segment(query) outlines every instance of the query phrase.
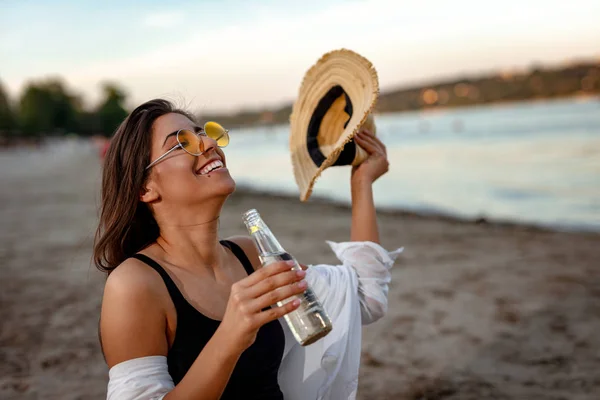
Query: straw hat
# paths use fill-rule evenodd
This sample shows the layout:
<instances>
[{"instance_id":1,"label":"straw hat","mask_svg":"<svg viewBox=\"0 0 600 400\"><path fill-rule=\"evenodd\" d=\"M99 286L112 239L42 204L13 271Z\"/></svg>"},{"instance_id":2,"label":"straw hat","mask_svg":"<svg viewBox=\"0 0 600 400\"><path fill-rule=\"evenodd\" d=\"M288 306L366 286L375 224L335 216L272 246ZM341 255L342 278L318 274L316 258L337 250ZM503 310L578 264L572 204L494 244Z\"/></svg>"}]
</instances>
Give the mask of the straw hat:
<instances>
[{"instance_id":1,"label":"straw hat","mask_svg":"<svg viewBox=\"0 0 600 400\"><path fill-rule=\"evenodd\" d=\"M354 135L363 127L375 133L375 127L371 112L376 102L379 92L377 73L371 62L355 52L345 49L330 52L324 55L307 71L300 88L298 97L294 104L290 120L291 129L290 144L291 156L295 178L300 191L300 201L308 200L316 180L323 171L330 166L347 165L358 165L369 155L352 140Z\"/></svg>"}]
</instances>

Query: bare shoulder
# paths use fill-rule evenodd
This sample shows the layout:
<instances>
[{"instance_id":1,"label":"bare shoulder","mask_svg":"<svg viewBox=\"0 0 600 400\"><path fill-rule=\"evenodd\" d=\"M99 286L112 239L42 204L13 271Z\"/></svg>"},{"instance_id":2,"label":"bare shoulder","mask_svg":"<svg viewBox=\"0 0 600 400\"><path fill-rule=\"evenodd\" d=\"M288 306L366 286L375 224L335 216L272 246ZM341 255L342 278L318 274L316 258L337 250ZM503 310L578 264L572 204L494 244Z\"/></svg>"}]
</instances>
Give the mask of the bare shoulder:
<instances>
[{"instance_id":1,"label":"bare shoulder","mask_svg":"<svg viewBox=\"0 0 600 400\"><path fill-rule=\"evenodd\" d=\"M105 285L102 303L100 326L101 343L107 363L111 367L123 361L135 358L152 355L166 355L168 348L166 333L165 293L169 295L161 278L153 269L136 259L128 259L116 268L109 276Z\"/></svg>"},{"instance_id":2,"label":"bare shoulder","mask_svg":"<svg viewBox=\"0 0 600 400\"><path fill-rule=\"evenodd\" d=\"M105 294L116 294L128 296L138 296L149 291L153 291L159 289L164 285L161 278L153 269L142 262L134 258L129 258L112 271L106 280L105 289Z\"/></svg>"},{"instance_id":3,"label":"bare shoulder","mask_svg":"<svg viewBox=\"0 0 600 400\"><path fill-rule=\"evenodd\" d=\"M226 239L229 240L239 245L250 260L255 270L260 269L261 264L256 247L252 239L248 236L243 236L233 236Z\"/></svg>"}]
</instances>

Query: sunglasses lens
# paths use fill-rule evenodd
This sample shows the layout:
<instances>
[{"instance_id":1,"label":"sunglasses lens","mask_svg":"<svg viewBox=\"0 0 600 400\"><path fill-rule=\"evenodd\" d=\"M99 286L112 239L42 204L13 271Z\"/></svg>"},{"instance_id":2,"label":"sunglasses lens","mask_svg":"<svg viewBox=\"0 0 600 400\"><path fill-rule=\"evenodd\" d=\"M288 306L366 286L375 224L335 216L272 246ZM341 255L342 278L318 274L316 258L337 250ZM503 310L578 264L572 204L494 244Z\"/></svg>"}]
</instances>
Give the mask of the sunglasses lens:
<instances>
[{"instance_id":1,"label":"sunglasses lens","mask_svg":"<svg viewBox=\"0 0 600 400\"><path fill-rule=\"evenodd\" d=\"M215 122L211 121L205 124L204 128L206 135L216 141L217 145L220 147L226 147L229 143L229 135L227 130L223 128L220 124Z\"/></svg>"},{"instance_id":2,"label":"sunglasses lens","mask_svg":"<svg viewBox=\"0 0 600 400\"><path fill-rule=\"evenodd\" d=\"M194 155L198 155L202 153L204 149L203 143L196 133L186 130L181 130L178 134L178 139L184 150L190 154Z\"/></svg>"}]
</instances>

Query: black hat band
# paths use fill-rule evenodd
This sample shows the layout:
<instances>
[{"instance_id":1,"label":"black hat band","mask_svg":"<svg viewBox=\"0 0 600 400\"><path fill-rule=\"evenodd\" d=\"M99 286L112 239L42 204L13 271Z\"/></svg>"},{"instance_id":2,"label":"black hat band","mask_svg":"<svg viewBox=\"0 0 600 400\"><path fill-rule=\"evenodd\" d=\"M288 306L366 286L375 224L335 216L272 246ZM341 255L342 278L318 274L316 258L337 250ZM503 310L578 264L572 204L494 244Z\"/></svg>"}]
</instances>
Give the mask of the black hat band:
<instances>
[{"instance_id":1,"label":"black hat band","mask_svg":"<svg viewBox=\"0 0 600 400\"><path fill-rule=\"evenodd\" d=\"M342 94L345 96L346 104L344 111L352 118L353 109L351 101L349 97L340 85L331 88L323 98L319 102L312 115L308 127L306 144L308 152L315 165L319 168L326 159L320 149L317 137L322 121L327 112L331 107L335 100L339 98ZM355 157L356 147L354 141L348 141L333 166L351 165ZM344 126L345 129L350 119L349 119Z\"/></svg>"}]
</instances>

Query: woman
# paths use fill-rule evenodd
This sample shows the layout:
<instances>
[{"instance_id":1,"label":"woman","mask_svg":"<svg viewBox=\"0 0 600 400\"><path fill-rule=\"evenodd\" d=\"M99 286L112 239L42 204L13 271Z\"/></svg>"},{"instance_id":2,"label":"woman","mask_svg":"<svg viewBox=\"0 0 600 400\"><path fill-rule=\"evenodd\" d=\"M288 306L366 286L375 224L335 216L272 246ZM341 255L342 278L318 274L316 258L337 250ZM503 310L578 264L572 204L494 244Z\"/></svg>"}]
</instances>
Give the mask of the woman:
<instances>
[{"instance_id":1,"label":"woman","mask_svg":"<svg viewBox=\"0 0 600 400\"><path fill-rule=\"evenodd\" d=\"M94 251L95 264L108 274L102 304L100 327L101 344L110 372L109 397L120 398L213 399L245 398L283 399L278 380L278 372L284 350L284 331L277 319L298 307L298 302L290 302L281 307L268 307L306 289L305 272L290 271L290 265L280 262L261 269L257 253L250 238L241 236L218 241L218 221L223 204L236 187L229 173L225 155L219 147L227 144L228 137L209 137L190 115L163 100L152 100L136 108L119 127L107 152L103 171L101 216ZM388 168L384 145L367 131L356 137L359 145L370 153L370 158L352 171L352 241L379 242L371 186Z\"/></svg>"}]
</instances>

